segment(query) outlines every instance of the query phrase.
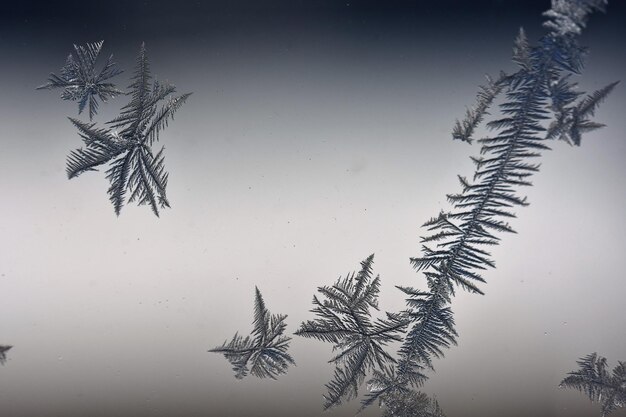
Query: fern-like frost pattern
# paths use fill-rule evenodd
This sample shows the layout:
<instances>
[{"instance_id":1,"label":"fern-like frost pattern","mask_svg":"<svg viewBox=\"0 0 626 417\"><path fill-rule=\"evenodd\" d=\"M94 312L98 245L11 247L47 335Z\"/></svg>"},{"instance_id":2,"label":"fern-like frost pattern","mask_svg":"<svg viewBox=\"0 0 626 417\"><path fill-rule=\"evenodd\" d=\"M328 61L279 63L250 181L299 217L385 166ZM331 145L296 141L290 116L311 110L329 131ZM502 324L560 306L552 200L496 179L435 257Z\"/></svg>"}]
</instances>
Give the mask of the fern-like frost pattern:
<instances>
[{"instance_id":1,"label":"fern-like frost pattern","mask_svg":"<svg viewBox=\"0 0 626 417\"><path fill-rule=\"evenodd\" d=\"M131 101L123 107L120 115L108 123L108 128L97 128L95 123L88 123L72 118L70 120L78 130L85 146L71 152L67 159L67 176L71 179L89 171L93 171L102 165L110 164L105 174L110 184L108 194L116 214L120 214L122 208L126 202L136 202L140 205L149 205L155 215L159 217L159 210L170 206L166 193L168 175L164 166L164 147L155 153L152 148L162 131L192 93L188 93L175 97L170 96L177 91L175 87L152 79L145 48L142 43L137 61L136 69L130 87Z\"/></svg>"},{"instance_id":2,"label":"fern-like frost pattern","mask_svg":"<svg viewBox=\"0 0 626 417\"><path fill-rule=\"evenodd\" d=\"M457 287L482 295L483 271L496 266L487 248L499 244L501 233L515 233L509 221L517 216L513 208L528 205L526 198L517 194L517 188L532 185L530 179L539 169L539 164L531 162L549 148L545 142L550 139L561 139L573 145L581 145L581 134L603 126L590 120L598 106L618 83L613 83L583 98L569 78L582 72L585 49L578 45L576 37L585 26L588 14L596 10L603 10L605 1L583 0L554 0L545 25L550 31L532 47L522 29L514 43L513 58L519 69L511 75L502 73L497 81L490 80L479 92L476 105L467 112L464 120L456 122L452 135L454 139L471 142L473 133L499 94L504 94L499 116L486 125L497 134L477 140L481 146L480 155L472 158L476 168L473 178L459 177L461 192L447 196L453 210L441 213L424 224L429 234L422 238L422 255L411 259L413 267L425 275L428 289L423 291L407 287L399 288L408 295L406 316L410 322L393 372L378 373L369 381L370 391L364 405L368 405L390 393L402 393L405 385L418 387L424 382L423 369L433 369L433 359L442 357L445 349L455 344L457 335L450 303Z\"/></svg>"},{"instance_id":3,"label":"fern-like frost pattern","mask_svg":"<svg viewBox=\"0 0 626 417\"><path fill-rule=\"evenodd\" d=\"M288 371L288 367L295 364L294 360L288 353L290 338L284 336L286 315L271 314L266 307L260 291L256 287L255 294L253 329L252 335L244 337L236 333L230 342L226 341L220 346L210 350L210 352L223 354L233 367L236 379L242 379L250 373L259 378L269 378L276 379L279 375L284 374Z\"/></svg>"},{"instance_id":4,"label":"fern-like frost pattern","mask_svg":"<svg viewBox=\"0 0 626 417\"><path fill-rule=\"evenodd\" d=\"M601 406L601 416L604 417L618 409L626 406L626 362L618 362L618 364L611 372L608 370L607 359L594 353L592 353L582 358L578 361L579 369L571 372L568 375L560 384L560 388L570 388L575 389L587 395L592 402L598 402Z\"/></svg>"},{"instance_id":5,"label":"fern-like frost pattern","mask_svg":"<svg viewBox=\"0 0 626 417\"><path fill-rule=\"evenodd\" d=\"M374 254L361 262L361 269L338 280L334 285L319 287L318 291L322 298L313 297L313 312L318 318L303 323L295 333L300 336L331 343L336 355L328 361L335 365L334 377L326 386L328 392L324 396L324 409L339 405L358 396L358 389L370 371L375 376L369 385L385 385L385 391L379 395L366 397L363 401L364 407L376 401L392 403L399 407L403 398L415 400L417 394L407 389L406 384L396 384L391 388L386 382L395 378L394 367L396 360L387 351L388 344L401 341L409 321L405 313L387 313L385 318L373 319L371 310L378 310L379 276L373 277L373 265ZM417 380L422 380L423 375L416 371L412 376Z\"/></svg>"},{"instance_id":6,"label":"fern-like frost pattern","mask_svg":"<svg viewBox=\"0 0 626 417\"><path fill-rule=\"evenodd\" d=\"M98 111L99 104L98 100L105 102L124 92L117 89L113 83L106 81L123 72L117 68L111 54L100 72L96 68L96 63L104 42L100 42L89 43L84 46L80 45L74 45L75 55L71 54L67 57L65 65L61 68L60 75L51 74L46 84L41 85L36 89L62 89L61 96L62 100L78 101L79 115L87 106L90 121Z\"/></svg>"}]
</instances>

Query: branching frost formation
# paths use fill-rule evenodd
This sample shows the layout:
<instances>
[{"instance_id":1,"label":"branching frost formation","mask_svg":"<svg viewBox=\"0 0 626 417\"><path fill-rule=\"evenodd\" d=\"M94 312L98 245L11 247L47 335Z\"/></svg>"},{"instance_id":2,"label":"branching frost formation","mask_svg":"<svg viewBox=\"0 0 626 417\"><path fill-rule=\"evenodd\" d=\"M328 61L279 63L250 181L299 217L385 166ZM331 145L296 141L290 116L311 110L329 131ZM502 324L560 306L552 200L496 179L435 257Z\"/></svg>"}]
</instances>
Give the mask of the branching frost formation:
<instances>
[{"instance_id":1,"label":"branching frost formation","mask_svg":"<svg viewBox=\"0 0 626 417\"><path fill-rule=\"evenodd\" d=\"M124 92L117 89L113 83L106 81L123 72L117 68L112 55L107 60L104 66L100 71L96 71L96 63L104 42L100 41L81 46L74 45L75 55L71 54L67 57L65 65L61 68L60 75L51 73L47 82L36 89L62 89L61 96L62 100L78 101L79 109L79 115L88 106L89 119L92 120L98 109L99 105L98 100L105 102Z\"/></svg>"},{"instance_id":2,"label":"branching frost formation","mask_svg":"<svg viewBox=\"0 0 626 417\"><path fill-rule=\"evenodd\" d=\"M484 294L479 285L485 282L481 271L496 267L487 248L499 244L501 232L515 232L507 221L515 217L514 207L527 205L527 200L516 193L516 188L531 185L530 177L539 170L539 165L531 162L548 148L546 140L556 138L579 146L581 134L603 126L589 120L599 104L615 87L614 83L583 98L569 78L582 72L584 49L578 45L576 36L585 25L588 14L595 10L603 10L604 2L595 0L556 1L545 15L550 19L544 24L550 31L531 47L522 29L515 41L513 59L519 69L511 75L504 74L481 89L475 106L468 112L464 121L456 124L452 137L470 142L472 133L498 94L505 92L505 99L500 105L501 117L488 122L487 127L498 133L478 140L481 145L480 156L472 158L476 169L472 180L459 176L462 191L447 197L453 209L426 222L425 226L430 234L422 239L422 255L411 260L412 266L426 276L428 291L421 291L410 288L401 288L407 295L408 314L411 324L401 347L395 372L387 375L387 384L376 384L367 400L406 385L418 388L424 381L411 376L423 368L433 369L432 359L442 357L444 349L457 342L450 302L457 286L474 293Z\"/></svg>"},{"instance_id":3,"label":"branching frost formation","mask_svg":"<svg viewBox=\"0 0 626 417\"><path fill-rule=\"evenodd\" d=\"M108 122L109 128L101 129L92 124L70 119L79 131L85 146L70 153L67 163L67 174L70 179L104 164L111 163L105 175L111 184L107 192L118 216L124 204L127 191L130 195L128 202L137 201L139 205L148 204L155 215L159 216L159 209L170 206L166 194L168 175L164 167L163 146L155 155L152 150L153 143L158 141L160 132L167 126L169 121L192 93L171 97L176 90L174 86L152 80L150 69L144 45L142 45L137 59L137 63L132 84L128 87L131 91L131 102L123 107L120 116Z\"/></svg>"},{"instance_id":4,"label":"branching frost formation","mask_svg":"<svg viewBox=\"0 0 626 417\"><path fill-rule=\"evenodd\" d=\"M119 116L108 122L106 128L99 128L93 123L70 118L71 123L76 127L85 147L72 151L67 158L67 176L71 179L89 171L94 171L103 165L110 164L105 174L110 184L107 194L118 216L125 203L136 201L139 205L148 204L155 215L159 216L159 210L170 206L166 193L168 175L164 166L164 147L155 153L151 147L159 140L160 133L192 93L173 97L176 89L173 85L159 82L152 77L144 45L142 43L137 60L136 68L129 88L130 102L122 108ZM111 84L102 81L122 72L115 68L111 57L104 68L96 75L94 68L96 60L102 46L102 41L84 46L75 46L77 58L70 57L60 76L52 75L48 83L40 88L64 88L62 97L66 99L80 99L79 110L88 102L90 110L90 121L97 110L96 96L104 101L119 91Z\"/></svg>"},{"instance_id":5,"label":"branching frost formation","mask_svg":"<svg viewBox=\"0 0 626 417\"><path fill-rule=\"evenodd\" d=\"M626 406L626 362L618 362L618 364L610 373L607 367L607 362L606 358L599 356L595 352L582 358L578 361L579 369L575 371L570 372L566 378L560 383L560 388L570 388L575 389L587 395L592 402L600 403L601 407L601 416L605 417L615 410Z\"/></svg>"},{"instance_id":6,"label":"branching frost formation","mask_svg":"<svg viewBox=\"0 0 626 417\"><path fill-rule=\"evenodd\" d=\"M333 344L333 350L338 353L328 362L336 365L333 380L326 385L328 392L325 396L325 409L356 397L358 393L358 388L364 380L368 370L382 369L391 364L395 363L395 359L387 352L386 345L393 341L402 341L401 336L408 323L405 317L401 314L386 313L386 318L373 320L371 310L379 310L377 301L380 284L380 276L372 277L373 254L361 263L361 269L358 273L354 272L338 280L334 285L319 287L318 291L323 298L313 297L313 312L318 317L316 320L304 322L294 334L304 337L315 339Z\"/></svg>"},{"instance_id":7,"label":"branching frost formation","mask_svg":"<svg viewBox=\"0 0 626 417\"><path fill-rule=\"evenodd\" d=\"M255 287L255 296L253 330L252 335L243 337L236 333L230 342L225 341L222 345L208 351L222 354L232 364L236 379L242 379L250 373L259 378L270 378L275 379L281 374L286 373L290 364L295 364L294 360L287 352L291 338L284 336L286 315L271 314L267 308L259 290Z\"/></svg>"},{"instance_id":8,"label":"branching frost formation","mask_svg":"<svg viewBox=\"0 0 626 417\"><path fill-rule=\"evenodd\" d=\"M546 144L549 139L559 139L573 145L580 145L582 134L603 126L590 120L598 106L615 87L613 83L584 97L571 78L582 73L585 49L578 45L577 37L592 11L604 9L605 2L597 0L553 0L551 9L545 13L548 32L534 47L530 45L522 29L513 47L513 60L519 69L511 74L501 73L497 80L489 78L487 85L481 88L475 105L467 111L465 119L455 123L452 138L471 143L475 131L498 96L505 94L499 106L500 115L487 123L494 135L476 140L481 144L480 155L472 158L476 168L473 178L459 177L461 192L447 196L452 208L427 221L424 226L430 234L422 238L422 254L410 260L413 267L425 275L427 290L399 287L407 297L407 310L399 314L387 314L388 320L380 322L379 332L373 337L368 303L358 295L367 285L370 257L359 274L339 281L332 287L318 289L327 299L322 302L314 297L316 321L304 323L297 334L333 343L339 354L331 360L337 367L333 381L328 386L325 409L354 397L367 372L373 372L368 384L370 390L361 403L363 408L379 400L390 415L401 415L406 403L422 397L418 390L426 379L425 372L434 369L433 360L443 356L445 350L456 343L457 334L450 304L457 287L482 295L483 270L496 267L487 248L499 244L501 232L515 233L508 221L516 217L513 208L528 205L525 197L518 195L517 188L532 185L530 179L540 166L532 162L550 147ZM396 359L385 353L382 347L385 343L399 339L405 327L406 331ZM378 277L373 283L378 292Z\"/></svg>"},{"instance_id":9,"label":"branching frost formation","mask_svg":"<svg viewBox=\"0 0 626 417\"><path fill-rule=\"evenodd\" d=\"M13 346L4 345L0 345L0 365L4 365L5 364L7 359L6 354L12 347Z\"/></svg>"}]
</instances>

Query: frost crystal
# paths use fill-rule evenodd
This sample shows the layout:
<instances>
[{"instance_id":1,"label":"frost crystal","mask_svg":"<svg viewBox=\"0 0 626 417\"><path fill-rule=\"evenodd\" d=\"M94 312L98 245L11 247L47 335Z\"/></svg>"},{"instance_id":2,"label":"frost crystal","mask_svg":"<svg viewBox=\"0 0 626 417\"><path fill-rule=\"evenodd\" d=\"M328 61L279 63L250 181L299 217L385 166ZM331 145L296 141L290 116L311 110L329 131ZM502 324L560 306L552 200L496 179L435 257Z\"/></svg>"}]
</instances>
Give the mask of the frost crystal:
<instances>
[{"instance_id":1,"label":"frost crystal","mask_svg":"<svg viewBox=\"0 0 626 417\"><path fill-rule=\"evenodd\" d=\"M552 8L543 14L550 19L543 24L558 36L579 35L586 26L587 16L595 10L604 11L607 0L552 0Z\"/></svg>"},{"instance_id":2,"label":"frost crystal","mask_svg":"<svg viewBox=\"0 0 626 417\"><path fill-rule=\"evenodd\" d=\"M606 416L617 409L623 407L626 402L626 362L619 362L612 372L608 371L606 358L598 356L595 352L581 359L577 362L580 368L578 370L570 372L568 377L564 378L559 387L562 388L573 388L587 395L592 402L597 402L601 404L601 412L602 417Z\"/></svg>"},{"instance_id":3,"label":"frost crystal","mask_svg":"<svg viewBox=\"0 0 626 417\"><path fill-rule=\"evenodd\" d=\"M116 214L120 214L126 198L126 193L130 192L129 202L137 201L139 205L148 204L156 216L159 216L159 209L169 207L166 191L168 175L164 167L163 147L155 155L152 150L153 143L158 141L160 133L191 94L187 93L177 97L170 97L176 90L174 86L155 81L151 83L151 75L144 45L142 45L137 61L137 66L131 86L131 102L123 107L120 116L109 122L110 128L96 128L94 123L87 123L70 118L80 134L86 147L71 152L67 160L67 174L70 179L110 162L110 167L106 172L106 177L110 183L108 193ZM162 101L166 102L159 106Z\"/></svg>"},{"instance_id":4,"label":"frost crystal","mask_svg":"<svg viewBox=\"0 0 626 417\"><path fill-rule=\"evenodd\" d=\"M6 362L6 352L9 351L12 347L13 346L1 345L0 346L0 365L4 365Z\"/></svg>"},{"instance_id":5,"label":"frost crystal","mask_svg":"<svg viewBox=\"0 0 626 417\"><path fill-rule=\"evenodd\" d=\"M219 347L209 350L210 352L223 354L226 359L233 365L233 370L237 379L243 379L249 372L259 378L268 378L276 379L278 375L286 373L290 364L295 364L294 360L287 352L289 345L290 338L283 336L286 326L284 322L287 316L271 314L266 307L260 291L255 287L255 303L253 324L254 328L251 336L242 337L236 333L231 342L225 342Z\"/></svg>"},{"instance_id":6,"label":"frost crystal","mask_svg":"<svg viewBox=\"0 0 626 417\"><path fill-rule=\"evenodd\" d=\"M89 43L85 46L74 45L75 57L71 54L67 58L66 63L61 69L60 76L51 74L46 84L37 87L37 89L47 89L62 88L61 99L79 102L79 115L87 104L89 108L89 119L92 120L98 109L98 97L103 103L118 94L122 94L121 90L116 89L114 84L105 81L123 72L116 67L111 54L101 71L96 71L95 65L102 47L103 41L93 43Z\"/></svg>"},{"instance_id":7,"label":"frost crystal","mask_svg":"<svg viewBox=\"0 0 626 417\"><path fill-rule=\"evenodd\" d=\"M319 317L315 320L304 322L295 334L304 337L313 338L334 344L333 349L339 353L329 361L336 366L333 380L327 384L328 394L324 396L325 400L324 409L329 408L357 396L358 386L362 384L368 370L385 368L388 364L394 364L395 360L386 351L385 347L389 342L401 340L401 333L406 327L408 323L404 315L387 313L387 319L372 320L371 308L378 310L377 300L380 283L380 277L372 278L373 254L361 263L361 270L357 273L353 273L338 281L331 287L326 286L318 288L319 293L323 295L324 299L313 298L314 307L312 311Z\"/></svg>"}]
</instances>

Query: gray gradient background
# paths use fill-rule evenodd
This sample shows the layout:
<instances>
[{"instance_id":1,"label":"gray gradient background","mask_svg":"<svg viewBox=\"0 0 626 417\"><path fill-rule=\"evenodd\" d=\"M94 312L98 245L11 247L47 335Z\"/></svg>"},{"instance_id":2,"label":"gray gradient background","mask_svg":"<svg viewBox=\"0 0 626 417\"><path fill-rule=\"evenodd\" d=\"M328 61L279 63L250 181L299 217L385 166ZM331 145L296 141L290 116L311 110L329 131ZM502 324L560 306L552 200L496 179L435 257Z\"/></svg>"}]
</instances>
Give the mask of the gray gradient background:
<instances>
[{"instance_id":1,"label":"gray gradient background","mask_svg":"<svg viewBox=\"0 0 626 417\"><path fill-rule=\"evenodd\" d=\"M278 381L234 380L229 364L220 356L205 352L238 331L249 331L254 286L259 285L272 312L287 313L290 332L307 319L315 289L358 267L359 261L375 251L375 270L382 275L381 308L391 311L403 308L403 298L393 285L423 285L422 277L411 270L407 259L419 253L420 224L447 207L444 194L458 191L456 174L472 175L470 158L479 148L449 140L452 124L472 102L484 74L510 68L511 42L522 25L534 41L542 33L540 12L548 7L548 1L421 2L290 2L288 7L277 2L143 3L94 5L71 2L58 6L29 2L3 7L0 19L0 194L0 343L15 345L0 373L0 416L103 416L320 416L323 385L332 376L330 345L294 337L291 351L298 365ZM481 416L581 417L600 414L580 393L558 390L557 384L580 356L596 351L614 363L626 359L624 251L626 247L625 87L621 84L598 113L607 128L586 136L580 149L558 143L544 157L533 187L525 191L531 202L513 223L519 234L506 236L493 252L498 269L486 272L485 297L460 293L453 302L460 342L439 361L424 391L436 395L450 417ZM64 174L65 155L81 142L65 115L76 116L76 104L60 101L57 92L34 91L52 70L57 73L72 45L101 39L127 72L116 80L125 86L139 44L145 40L154 74L194 94L163 135L172 207L157 220L146 207L127 206L117 219L106 196L108 185L102 173L90 173L68 182ZM613 1L606 15L594 16L582 41L592 49L580 87L589 91L626 76L624 2ZM97 121L108 120L124 101L120 98L103 106ZM329 416L351 416L359 406L354 402L325 414ZM361 415L379 415L374 406Z\"/></svg>"}]
</instances>

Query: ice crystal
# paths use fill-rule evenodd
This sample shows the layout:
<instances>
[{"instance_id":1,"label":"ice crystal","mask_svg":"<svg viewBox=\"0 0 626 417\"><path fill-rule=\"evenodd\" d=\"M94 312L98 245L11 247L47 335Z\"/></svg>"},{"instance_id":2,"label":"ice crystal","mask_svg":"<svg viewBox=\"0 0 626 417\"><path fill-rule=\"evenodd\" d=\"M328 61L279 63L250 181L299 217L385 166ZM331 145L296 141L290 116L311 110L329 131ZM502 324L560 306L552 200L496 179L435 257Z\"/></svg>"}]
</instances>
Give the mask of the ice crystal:
<instances>
[{"instance_id":1,"label":"ice crystal","mask_svg":"<svg viewBox=\"0 0 626 417\"><path fill-rule=\"evenodd\" d=\"M75 55L70 54L67 58L65 65L61 68L60 75L51 74L46 84L36 87L40 89L49 89L62 88L61 96L62 100L79 101L79 114L88 106L89 119L92 120L98 109L98 98L103 102L122 93L113 83L105 81L114 77L122 72L114 63L112 55L108 58L104 66L100 71L96 71L96 63L104 41L100 41L82 46L74 45Z\"/></svg>"},{"instance_id":2,"label":"ice crystal","mask_svg":"<svg viewBox=\"0 0 626 417\"><path fill-rule=\"evenodd\" d=\"M126 193L131 193L128 202L137 201L139 205L148 204L155 215L159 216L159 208L170 207L166 194L168 175L164 167L163 147L154 155L152 146L175 113L185 102L191 93L175 97L170 97L176 90L174 86L156 81L152 82L145 46L141 45L136 69L131 86L131 102L123 107L120 115L108 123L109 128L96 128L94 123L87 123L70 118L83 140L85 147L72 151L67 160L67 174L70 179L76 177L85 172L96 170L99 166L110 163L106 176L110 183L108 193L116 214L119 214L126 200Z\"/></svg>"},{"instance_id":3,"label":"ice crystal","mask_svg":"<svg viewBox=\"0 0 626 417\"><path fill-rule=\"evenodd\" d=\"M612 372L608 371L606 358L599 356L595 353L591 353L578 361L579 369L571 372L560 384L560 388L573 388L587 395L592 402L597 402L601 404L601 416L604 417L617 409L626 406L626 362L619 362Z\"/></svg>"},{"instance_id":4,"label":"ice crystal","mask_svg":"<svg viewBox=\"0 0 626 417\"><path fill-rule=\"evenodd\" d=\"M7 359L6 354L12 347L13 346L4 345L0 345L0 365L1 365L5 364Z\"/></svg>"},{"instance_id":5,"label":"ice crystal","mask_svg":"<svg viewBox=\"0 0 626 417\"><path fill-rule=\"evenodd\" d=\"M287 316L271 314L266 307L259 289L255 287L255 298L253 328L252 336L243 337L236 333L230 342L225 341L222 345L208 351L222 354L233 366L233 370L237 379L243 379L249 372L256 377L276 379L278 375L286 373L290 364L295 364L294 360L287 352L291 339L283 335L286 328L285 320Z\"/></svg>"}]
</instances>

